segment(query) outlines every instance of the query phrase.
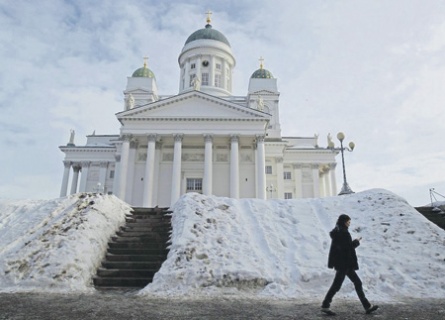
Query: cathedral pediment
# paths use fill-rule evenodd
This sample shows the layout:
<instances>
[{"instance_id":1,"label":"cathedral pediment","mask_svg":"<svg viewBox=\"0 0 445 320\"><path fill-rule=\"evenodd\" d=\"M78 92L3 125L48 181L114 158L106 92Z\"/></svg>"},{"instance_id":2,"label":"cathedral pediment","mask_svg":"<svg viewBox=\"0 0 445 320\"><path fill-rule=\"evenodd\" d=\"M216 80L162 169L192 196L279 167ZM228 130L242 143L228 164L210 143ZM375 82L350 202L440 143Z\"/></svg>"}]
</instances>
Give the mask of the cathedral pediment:
<instances>
[{"instance_id":1,"label":"cathedral pediment","mask_svg":"<svg viewBox=\"0 0 445 320\"><path fill-rule=\"evenodd\" d=\"M118 120L123 120L130 119L134 120L139 119L161 119L165 120L172 119L202 119L235 120L233 119L267 120L271 116L266 113L244 106L198 91L192 91L177 95L145 105L134 108L117 114Z\"/></svg>"}]
</instances>

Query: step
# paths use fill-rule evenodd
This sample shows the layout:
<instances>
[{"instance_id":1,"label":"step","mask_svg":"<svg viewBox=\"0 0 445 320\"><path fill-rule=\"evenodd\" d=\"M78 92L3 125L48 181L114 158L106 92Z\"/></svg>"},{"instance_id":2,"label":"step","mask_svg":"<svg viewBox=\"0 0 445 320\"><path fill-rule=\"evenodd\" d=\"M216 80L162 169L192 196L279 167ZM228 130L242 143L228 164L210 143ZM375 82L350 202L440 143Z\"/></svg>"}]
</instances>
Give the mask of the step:
<instances>
[{"instance_id":1,"label":"step","mask_svg":"<svg viewBox=\"0 0 445 320\"><path fill-rule=\"evenodd\" d=\"M155 227L148 225L142 225L134 224L128 225L128 223L125 227L121 227L120 230L121 231L141 232L150 233L154 232L154 230L159 229L158 232L168 232L172 231L172 228L170 226L164 227Z\"/></svg>"},{"instance_id":2,"label":"step","mask_svg":"<svg viewBox=\"0 0 445 320\"><path fill-rule=\"evenodd\" d=\"M152 254L140 254L136 255L128 254L112 254L108 253L107 255L106 253L106 261L127 261L125 262L132 261L165 261L166 259L166 255L156 253Z\"/></svg>"},{"instance_id":3,"label":"step","mask_svg":"<svg viewBox=\"0 0 445 320\"><path fill-rule=\"evenodd\" d=\"M104 278L104 277L137 278L153 278L154 274L159 270L159 268L151 270L145 269L144 270L138 269L109 269L99 268L97 271L97 276Z\"/></svg>"},{"instance_id":4,"label":"step","mask_svg":"<svg viewBox=\"0 0 445 320\"><path fill-rule=\"evenodd\" d=\"M169 250L164 247L162 248L155 248L157 249L149 248L108 248L108 252L109 254L120 255L162 255L166 257L167 257Z\"/></svg>"},{"instance_id":5,"label":"step","mask_svg":"<svg viewBox=\"0 0 445 320\"><path fill-rule=\"evenodd\" d=\"M109 248L118 249L163 249L166 247L166 243L148 242L142 242L144 243L138 242L109 242L108 245Z\"/></svg>"},{"instance_id":6,"label":"step","mask_svg":"<svg viewBox=\"0 0 445 320\"><path fill-rule=\"evenodd\" d=\"M135 287L142 288L152 281L152 278L148 278L144 277L140 278L127 278L123 277L117 278L105 278L99 277L95 276L97 277L93 277L93 282L95 286L108 287Z\"/></svg>"},{"instance_id":7,"label":"step","mask_svg":"<svg viewBox=\"0 0 445 320\"><path fill-rule=\"evenodd\" d=\"M125 242L127 243L156 244L160 244L158 243L165 244L168 239L168 235L164 237L163 237L159 235L145 235L141 236L113 236L111 240L115 243L121 243Z\"/></svg>"},{"instance_id":8,"label":"step","mask_svg":"<svg viewBox=\"0 0 445 320\"><path fill-rule=\"evenodd\" d=\"M171 225L171 221L170 220L162 219L148 219L140 218L126 217L125 219L126 223L136 223L147 224L151 224L155 226L162 225Z\"/></svg>"},{"instance_id":9,"label":"step","mask_svg":"<svg viewBox=\"0 0 445 320\"><path fill-rule=\"evenodd\" d=\"M120 231L116 232L116 235L112 237L115 238L121 238L119 237L125 238L129 238L140 237L145 239L150 238L155 240L158 239L163 239L170 236L170 232L160 232L154 233L145 231L131 230L123 230L125 231Z\"/></svg>"},{"instance_id":10,"label":"step","mask_svg":"<svg viewBox=\"0 0 445 320\"><path fill-rule=\"evenodd\" d=\"M153 208L137 207L132 207L132 211L135 212L171 212L168 207L157 207Z\"/></svg>"},{"instance_id":11,"label":"step","mask_svg":"<svg viewBox=\"0 0 445 320\"><path fill-rule=\"evenodd\" d=\"M142 269L152 271L158 271L163 261L103 261L102 264L103 268L108 269Z\"/></svg>"},{"instance_id":12,"label":"step","mask_svg":"<svg viewBox=\"0 0 445 320\"><path fill-rule=\"evenodd\" d=\"M171 216L157 215L145 215L137 214L133 214L131 215L126 215L126 218L139 219L145 220L162 221L171 221Z\"/></svg>"}]
</instances>

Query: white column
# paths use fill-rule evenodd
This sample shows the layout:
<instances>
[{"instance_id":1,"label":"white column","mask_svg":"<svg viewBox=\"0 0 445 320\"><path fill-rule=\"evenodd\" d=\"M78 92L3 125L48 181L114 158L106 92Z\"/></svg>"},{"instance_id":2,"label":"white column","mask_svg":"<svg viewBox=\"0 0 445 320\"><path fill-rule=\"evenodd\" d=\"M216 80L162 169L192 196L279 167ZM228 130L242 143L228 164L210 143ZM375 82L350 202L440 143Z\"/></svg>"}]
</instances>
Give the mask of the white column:
<instances>
[{"instance_id":1,"label":"white column","mask_svg":"<svg viewBox=\"0 0 445 320\"><path fill-rule=\"evenodd\" d=\"M105 193L107 191L105 190L106 184L106 178L107 174L108 162L104 161L102 162L100 162L100 168L99 177L100 189L102 189L97 191Z\"/></svg>"},{"instance_id":2,"label":"white column","mask_svg":"<svg viewBox=\"0 0 445 320\"><path fill-rule=\"evenodd\" d=\"M213 55L211 55L209 61L209 86L215 86L215 81L214 76L215 74L214 69L215 71L214 60Z\"/></svg>"},{"instance_id":3,"label":"white column","mask_svg":"<svg viewBox=\"0 0 445 320\"><path fill-rule=\"evenodd\" d=\"M120 171L119 184L119 191L118 195L121 200L125 201L126 195L127 182L128 168L129 153L131 136L129 135L125 135L122 137L123 141L121 151Z\"/></svg>"},{"instance_id":4,"label":"white column","mask_svg":"<svg viewBox=\"0 0 445 320\"><path fill-rule=\"evenodd\" d=\"M77 193L78 179L80 169L80 165L76 163L77 164L73 164L73 177L72 181L70 194L74 194Z\"/></svg>"},{"instance_id":5,"label":"white column","mask_svg":"<svg viewBox=\"0 0 445 320\"><path fill-rule=\"evenodd\" d=\"M257 167L258 187L258 191L257 198L262 199L266 199L266 184L265 163L265 153L264 140L264 136L256 136L257 144L257 159L258 163Z\"/></svg>"},{"instance_id":6,"label":"white column","mask_svg":"<svg viewBox=\"0 0 445 320\"><path fill-rule=\"evenodd\" d=\"M277 198L280 199L284 199L284 176L283 159L282 157L278 157L276 158L277 174Z\"/></svg>"},{"instance_id":7,"label":"white column","mask_svg":"<svg viewBox=\"0 0 445 320\"><path fill-rule=\"evenodd\" d=\"M195 66L196 70L196 77L199 77L201 85L202 85L202 81L201 64L201 56L200 56L198 57L197 57Z\"/></svg>"},{"instance_id":8,"label":"white column","mask_svg":"<svg viewBox=\"0 0 445 320\"><path fill-rule=\"evenodd\" d=\"M332 163L330 165L329 163L330 172L329 170L330 178L331 190L331 194L332 196L337 195L337 187L335 171L337 163Z\"/></svg>"},{"instance_id":9,"label":"white column","mask_svg":"<svg viewBox=\"0 0 445 320\"><path fill-rule=\"evenodd\" d=\"M221 69L222 67L221 74L222 88L229 91L230 90L227 86L227 82L226 67L226 60L223 59Z\"/></svg>"},{"instance_id":10,"label":"white column","mask_svg":"<svg viewBox=\"0 0 445 320\"><path fill-rule=\"evenodd\" d=\"M115 166L113 182L113 194L119 197L120 183L120 162L121 156L119 155L115 155Z\"/></svg>"},{"instance_id":11,"label":"white column","mask_svg":"<svg viewBox=\"0 0 445 320\"><path fill-rule=\"evenodd\" d=\"M295 198L301 198L303 197L302 184L302 165L300 164L295 164L294 166L293 164L294 174L294 178L295 194Z\"/></svg>"},{"instance_id":12,"label":"white column","mask_svg":"<svg viewBox=\"0 0 445 320\"><path fill-rule=\"evenodd\" d=\"M86 192L87 190L87 182L89 170L90 162L88 161L83 161L81 164L82 167L81 172L81 179L79 189L80 192Z\"/></svg>"},{"instance_id":13,"label":"white column","mask_svg":"<svg viewBox=\"0 0 445 320\"><path fill-rule=\"evenodd\" d=\"M126 184L127 184L126 191L125 202L130 203L128 204L133 204L133 189L134 187L135 169L136 158L138 146L138 141L133 139L130 140L130 145L128 161L127 177Z\"/></svg>"},{"instance_id":14,"label":"white column","mask_svg":"<svg viewBox=\"0 0 445 320\"><path fill-rule=\"evenodd\" d=\"M183 135L181 134L176 134L174 137L174 153L173 162L172 177L172 181L171 190L172 188L171 197L171 207L178 200L180 196L181 176L182 147L182 143Z\"/></svg>"},{"instance_id":15,"label":"white column","mask_svg":"<svg viewBox=\"0 0 445 320\"><path fill-rule=\"evenodd\" d=\"M60 197L65 197L67 194L68 182L70 173L71 163L70 161L63 161L64 167L64 171L61 188L60 195Z\"/></svg>"},{"instance_id":16,"label":"white column","mask_svg":"<svg viewBox=\"0 0 445 320\"><path fill-rule=\"evenodd\" d=\"M230 197L233 198L239 198L239 137L236 135L232 135L231 137L230 170Z\"/></svg>"},{"instance_id":17,"label":"white column","mask_svg":"<svg viewBox=\"0 0 445 320\"><path fill-rule=\"evenodd\" d=\"M205 156L204 169L203 190L203 194L206 195L211 195L212 193L213 177L213 154L212 150L213 146L213 139L211 135L206 135L204 136L205 142Z\"/></svg>"},{"instance_id":18,"label":"white column","mask_svg":"<svg viewBox=\"0 0 445 320\"><path fill-rule=\"evenodd\" d=\"M153 207L153 197L154 175L155 156L156 138L156 134L148 135L147 156L145 169L144 182L143 205L145 207Z\"/></svg>"},{"instance_id":19,"label":"white column","mask_svg":"<svg viewBox=\"0 0 445 320\"><path fill-rule=\"evenodd\" d=\"M313 164L311 167L312 171L313 189L313 196L315 197L319 197L320 195L320 188L319 169L319 165L317 164Z\"/></svg>"}]
</instances>

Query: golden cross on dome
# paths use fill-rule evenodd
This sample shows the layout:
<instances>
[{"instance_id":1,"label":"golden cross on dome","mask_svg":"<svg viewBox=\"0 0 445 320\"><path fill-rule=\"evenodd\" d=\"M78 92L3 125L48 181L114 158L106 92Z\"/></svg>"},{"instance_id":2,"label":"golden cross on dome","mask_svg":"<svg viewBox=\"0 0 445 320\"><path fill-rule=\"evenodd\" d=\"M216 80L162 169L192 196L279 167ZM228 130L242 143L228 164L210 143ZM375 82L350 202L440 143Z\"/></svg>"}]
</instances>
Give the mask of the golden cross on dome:
<instances>
[{"instance_id":1,"label":"golden cross on dome","mask_svg":"<svg viewBox=\"0 0 445 320\"><path fill-rule=\"evenodd\" d=\"M145 56L143 57L144 61L144 68L147 68L148 58L148 56Z\"/></svg>"},{"instance_id":2,"label":"golden cross on dome","mask_svg":"<svg viewBox=\"0 0 445 320\"><path fill-rule=\"evenodd\" d=\"M264 65L264 59L261 55L259 59L260 63L260 69L263 69Z\"/></svg>"},{"instance_id":3,"label":"golden cross on dome","mask_svg":"<svg viewBox=\"0 0 445 320\"><path fill-rule=\"evenodd\" d=\"M206 13L207 14L207 18L206 20L207 24L210 24L211 22L211 17L212 13L209 9Z\"/></svg>"}]
</instances>

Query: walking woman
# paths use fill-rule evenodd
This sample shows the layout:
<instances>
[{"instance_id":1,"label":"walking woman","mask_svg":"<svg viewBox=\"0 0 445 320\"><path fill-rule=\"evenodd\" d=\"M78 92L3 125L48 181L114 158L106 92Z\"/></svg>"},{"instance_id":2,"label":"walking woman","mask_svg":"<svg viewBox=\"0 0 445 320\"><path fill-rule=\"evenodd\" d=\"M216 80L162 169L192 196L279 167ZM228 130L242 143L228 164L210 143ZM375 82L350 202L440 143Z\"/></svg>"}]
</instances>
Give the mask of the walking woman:
<instances>
[{"instance_id":1,"label":"walking woman","mask_svg":"<svg viewBox=\"0 0 445 320\"><path fill-rule=\"evenodd\" d=\"M334 280L323 301L321 311L329 315L336 315L333 311L330 310L330 305L335 294L339 291L346 276L353 282L358 296L367 314L371 313L378 309L378 305L371 305L367 299L363 290L362 283L356 272L359 268L355 250L360 244L361 237L353 240L348 230L352 219L346 214L342 214L338 218L335 228L329 233L332 240L328 260L328 268L334 268L336 272Z\"/></svg>"}]
</instances>

